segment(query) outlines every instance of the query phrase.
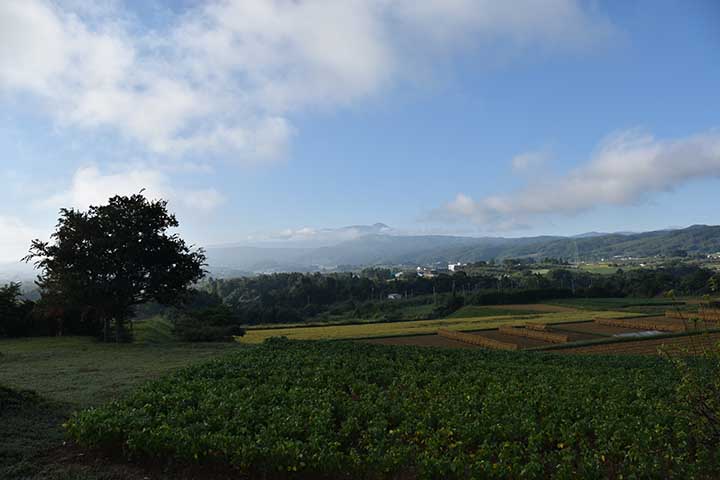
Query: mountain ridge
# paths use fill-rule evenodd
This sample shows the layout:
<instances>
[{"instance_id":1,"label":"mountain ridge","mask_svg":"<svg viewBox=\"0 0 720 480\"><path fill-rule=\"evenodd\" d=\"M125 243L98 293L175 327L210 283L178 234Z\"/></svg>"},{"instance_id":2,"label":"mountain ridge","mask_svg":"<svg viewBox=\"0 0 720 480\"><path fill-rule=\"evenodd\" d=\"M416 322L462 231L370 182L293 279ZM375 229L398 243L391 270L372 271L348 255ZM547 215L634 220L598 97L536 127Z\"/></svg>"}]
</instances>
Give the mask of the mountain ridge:
<instances>
[{"instance_id":1,"label":"mountain ridge","mask_svg":"<svg viewBox=\"0 0 720 480\"><path fill-rule=\"evenodd\" d=\"M397 265L401 264L422 265L459 261L464 262L510 258L537 258L552 257L573 260L597 260L619 256L647 257L659 255L668 256L678 254L707 254L720 251L720 226L694 225L683 229L654 231L637 233L622 232L605 234L600 233L570 237L546 235L542 236L513 238L499 237L474 237L443 235L396 235L377 233L364 235L332 245L314 248L286 247L207 247L210 266L230 267L250 271L303 271L341 266Z\"/></svg>"}]
</instances>

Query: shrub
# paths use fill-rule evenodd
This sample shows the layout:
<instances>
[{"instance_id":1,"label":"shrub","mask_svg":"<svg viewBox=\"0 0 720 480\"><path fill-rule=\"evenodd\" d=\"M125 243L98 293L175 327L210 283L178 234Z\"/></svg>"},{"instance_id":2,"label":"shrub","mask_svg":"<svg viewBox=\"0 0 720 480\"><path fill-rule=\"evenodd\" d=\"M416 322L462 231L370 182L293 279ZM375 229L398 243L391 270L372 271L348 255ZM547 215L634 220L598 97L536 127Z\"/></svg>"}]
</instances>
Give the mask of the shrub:
<instances>
[{"instance_id":1,"label":"shrub","mask_svg":"<svg viewBox=\"0 0 720 480\"><path fill-rule=\"evenodd\" d=\"M34 335L40 333L39 325L35 325L31 314L34 306L33 302L25 301L21 300L20 283L11 283L0 287L0 336L18 337Z\"/></svg>"},{"instance_id":2,"label":"shrub","mask_svg":"<svg viewBox=\"0 0 720 480\"><path fill-rule=\"evenodd\" d=\"M175 312L171 317L174 327L174 332L181 340L191 342L201 342L232 341L234 336L242 336L246 332L238 323L229 307L221 304L208 307L189 309Z\"/></svg>"}]
</instances>

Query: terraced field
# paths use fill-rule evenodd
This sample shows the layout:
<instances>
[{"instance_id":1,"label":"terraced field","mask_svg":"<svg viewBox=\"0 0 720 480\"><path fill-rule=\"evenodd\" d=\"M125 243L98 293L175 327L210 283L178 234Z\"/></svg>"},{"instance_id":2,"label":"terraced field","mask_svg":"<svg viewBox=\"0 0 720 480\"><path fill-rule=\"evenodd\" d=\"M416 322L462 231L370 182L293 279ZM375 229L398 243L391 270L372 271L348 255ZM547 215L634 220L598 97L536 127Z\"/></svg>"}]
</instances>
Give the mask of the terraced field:
<instances>
[{"instance_id":1,"label":"terraced field","mask_svg":"<svg viewBox=\"0 0 720 480\"><path fill-rule=\"evenodd\" d=\"M537 350L564 353L657 355L660 347L665 347L668 352L696 354L720 341L720 332L702 333L689 336L683 332L697 332L696 327L691 326L681 320L663 317L612 318L598 317L590 321L555 323L526 323L524 327L499 326L499 328L470 331L466 330L460 335L455 335L453 330L439 329L436 335L421 335L409 337L395 337L367 341L373 343L393 345L439 346L451 348L480 348L506 350Z\"/></svg>"},{"instance_id":2,"label":"terraced field","mask_svg":"<svg viewBox=\"0 0 720 480\"><path fill-rule=\"evenodd\" d=\"M316 340L353 339L430 334L434 334L440 328L465 331L496 328L504 325L519 326L529 322L542 323L569 323L600 318L621 318L635 315L627 312L601 311L587 311L571 310L559 312L543 313L527 315L508 315L488 317L453 318L430 320L344 325L258 329L249 330L244 337L239 338L239 342L255 344L263 342L266 338L277 337L284 337L297 340Z\"/></svg>"}]
</instances>

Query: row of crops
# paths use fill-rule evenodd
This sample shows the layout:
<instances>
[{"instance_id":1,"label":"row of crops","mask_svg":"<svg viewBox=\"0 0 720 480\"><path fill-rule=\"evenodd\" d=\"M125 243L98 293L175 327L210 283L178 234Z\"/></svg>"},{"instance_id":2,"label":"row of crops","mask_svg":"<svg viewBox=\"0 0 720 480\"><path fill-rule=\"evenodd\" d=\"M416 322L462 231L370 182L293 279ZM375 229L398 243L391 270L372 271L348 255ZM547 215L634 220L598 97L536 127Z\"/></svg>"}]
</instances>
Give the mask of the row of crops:
<instances>
[{"instance_id":1,"label":"row of crops","mask_svg":"<svg viewBox=\"0 0 720 480\"><path fill-rule=\"evenodd\" d=\"M209 464L260 477L407 478L716 478L720 473L720 452L703 435L701 424L690 420L677 393L677 371L663 358L567 357L530 353L428 349L357 344L273 340L222 359L185 369L141 387L124 400L76 414L67 424L68 434L82 445L121 452L132 458Z\"/></svg>"}]
</instances>

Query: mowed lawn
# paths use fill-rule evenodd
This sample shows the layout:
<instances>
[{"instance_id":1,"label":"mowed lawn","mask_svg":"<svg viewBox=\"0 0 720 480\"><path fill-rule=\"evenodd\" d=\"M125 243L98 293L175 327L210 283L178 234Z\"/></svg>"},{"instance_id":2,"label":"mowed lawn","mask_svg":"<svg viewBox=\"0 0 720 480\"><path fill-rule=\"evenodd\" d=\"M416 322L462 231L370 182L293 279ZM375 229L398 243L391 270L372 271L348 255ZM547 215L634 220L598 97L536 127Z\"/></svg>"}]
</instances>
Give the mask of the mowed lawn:
<instances>
[{"instance_id":1,"label":"mowed lawn","mask_svg":"<svg viewBox=\"0 0 720 480\"><path fill-rule=\"evenodd\" d=\"M637 315L636 313L609 311L571 311L536 314L523 314L461 318L452 318L428 320L328 326L261 329L248 330L245 336L238 339L240 343L253 344L260 343L271 337L285 337L298 340L321 340L365 338L427 334L435 333L440 327L452 330L471 330L495 328L504 325L522 325L529 322L536 323L557 323L574 322L599 318L620 318Z\"/></svg>"},{"instance_id":2,"label":"mowed lawn","mask_svg":"<svg viewBox=\"0 0 720 480\"><path fill-rule=\"evenodd\" d=\"M128 479L137 480L149 478L144 471L122 464L94 463L86 461L82 455L75 455L63 447L65 438L62 424L73 411L119 399L141 384L176 369L224 355L230 352L250 348L233 342L217 344L187 344L175 342L159 343L165 335L162 324L149 323L139 326L137 332L140 342L133 344L103 344L87 337L48 337L0 340L0 479L20 478L50 480L70 479L83 480ZM15 399L5 388L12 388L20 396ZM152 477L167 480L174 477L160 474ZM39 395L23 392L27 390L34 391Z\"/></svg>"},{"instance_id":3,"label":"mowed lawn","mask_svg":"<svg viewBox=\"0 0 720 480\"><path fill-rule=\"evenodd\" d=\"M0 340L0 384L13 388L34 390L45 398L82 407L98 404L118 397L144 381L154 378L168 371L212 358L239 347L233 343L197 344L170 343L160 344L104 344L87 337L42 337L34 338Z\"/></svg>"}]
</instances>

